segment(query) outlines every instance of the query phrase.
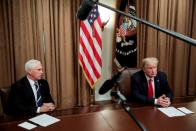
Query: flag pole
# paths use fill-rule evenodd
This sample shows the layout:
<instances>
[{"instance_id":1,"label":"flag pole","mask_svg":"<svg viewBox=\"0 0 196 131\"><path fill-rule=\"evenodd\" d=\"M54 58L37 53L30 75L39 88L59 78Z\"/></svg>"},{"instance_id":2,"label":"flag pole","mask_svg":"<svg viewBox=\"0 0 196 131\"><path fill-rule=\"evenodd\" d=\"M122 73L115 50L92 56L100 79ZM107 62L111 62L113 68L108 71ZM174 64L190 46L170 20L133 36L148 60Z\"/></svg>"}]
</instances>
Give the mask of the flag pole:
<instances>
[{"instance_id":1,"label":"flag pole","mask_svg":"<svg viewBox=\"0 0 196 131\"><path fill-rule=\"evenodd\" d=\"M94 106L95 104L95 89L94 88L90 88L90 106Z\"/></svg>"}]
</instances>

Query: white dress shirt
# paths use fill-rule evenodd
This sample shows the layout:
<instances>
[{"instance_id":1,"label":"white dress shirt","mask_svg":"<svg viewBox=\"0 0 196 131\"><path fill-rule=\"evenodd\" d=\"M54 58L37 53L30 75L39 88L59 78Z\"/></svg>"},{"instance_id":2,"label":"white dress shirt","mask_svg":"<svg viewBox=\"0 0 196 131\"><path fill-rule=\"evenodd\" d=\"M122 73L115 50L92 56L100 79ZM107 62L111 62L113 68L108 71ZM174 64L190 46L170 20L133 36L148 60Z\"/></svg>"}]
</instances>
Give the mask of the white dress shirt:
<instances>
[{"instance_id":1,"label":"white dress shirt","mask_svg":"<svg viewBox=\"0 0 196 131\"><path fill-rule=\"evenodd\" d=\"M147 80L147 84L151 78L151 80L152 80L153 93L153 98L155 98L154 104L157 104L157 99L155 97L155 87L154 78L147 77L149 76L145 75Z\"/></svg>"},{"instance_id":2,"label":"white dress shirt","mask_svg":"<svg viewBox=\"0 0 196 131\"><path fill-rule=\"evenodd\" d=\"M37 104L37 93L35 85L35 81L34 81L27 77L28 80L30 84L34 95L35 101ZM40 107L37 108L37 113L40 113Z\"/></svg>"}]
</instances>

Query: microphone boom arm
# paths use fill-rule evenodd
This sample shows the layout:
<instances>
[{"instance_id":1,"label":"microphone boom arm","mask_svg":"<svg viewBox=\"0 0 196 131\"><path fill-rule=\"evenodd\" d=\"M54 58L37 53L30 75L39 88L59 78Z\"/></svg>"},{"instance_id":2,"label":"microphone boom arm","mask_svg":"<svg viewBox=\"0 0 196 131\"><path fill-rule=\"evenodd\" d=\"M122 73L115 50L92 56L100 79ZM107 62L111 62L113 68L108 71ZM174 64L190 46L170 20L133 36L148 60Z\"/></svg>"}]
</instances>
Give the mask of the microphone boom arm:
<instances>
[{"instance_id":1,"label":"microphone boom arm","mask_svg":"<svg viewBox=\"0 0 196 131\"><path fill-rule=\"evenodd\" d=\"M147 131L147 130L144 126L135 116L132 112L132 111L130 107L126 102L126 99L124 95L122 94L121 93L118 89L117 93L113 93L117 96L118 96L118 97L121 102L121 104L123 108L129 115L134 121L137 125L142 131Z\"/></svg>"},{"instance_id":2,"label":"microphone boom arm","mask_svg":"<svg viewBox=\"0 0 196 131\"><path fill-rule=\"evenodd\" d=\"M194 39L179 33L166 29L163 28L155 24L149 22L140 18L138 18L136 17L121 11L111 7L107 5L101 3L97 1L98 2L94 2L97 4L101 6L111 10L120 14L126 16L135 20L142 23L143 24L147 25L153 28L165 33L175 37L185 42L189 43L194 46L196 46L196 40Z\"/></svg>"}]
</instances>

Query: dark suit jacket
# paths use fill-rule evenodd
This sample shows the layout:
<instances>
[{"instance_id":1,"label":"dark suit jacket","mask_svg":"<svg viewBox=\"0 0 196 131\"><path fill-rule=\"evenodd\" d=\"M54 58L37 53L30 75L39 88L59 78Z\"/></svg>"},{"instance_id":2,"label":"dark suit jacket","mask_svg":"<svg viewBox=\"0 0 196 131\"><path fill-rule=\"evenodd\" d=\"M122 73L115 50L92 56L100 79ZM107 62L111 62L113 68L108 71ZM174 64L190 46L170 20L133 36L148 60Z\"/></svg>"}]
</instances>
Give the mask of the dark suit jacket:
<instances>
[{"instance_id":1,"label":"dark suit jacket","mask_svg":"<svg viewBox=\"0 0 196 131\"><path fill-rule=\"evenodd\" d=\"M148 98L148 85L147 80L143 71L144 70L141 70L132 75L131 80L132 95L134 100L144 103L149 104L154 104L154 98ZM157 98L164 94L171 99L172 99L173 95L168 84L166 74L162 72L158 71L156 77L154 78L155 86L155 98Z\"/></svg>"},{"instance_id":2,"label":"dark suit jacket","mask_svg":"<svg viewBox=\"0 0 196 131\"><path fill-rule=\"evenodd\" d=\"M33 91L29 82L26 76L19 80L11 86L10 103L10 114L18 116L21 115L35 115L37 110L35 99L33 92ZM42 100L43 103L47 103L50 102L54 103L54 102L50 94L49 86L47 81L42 79L43 80L39 80L38 83L40 87L41 94Z\"/></svg>"}]
</instances>

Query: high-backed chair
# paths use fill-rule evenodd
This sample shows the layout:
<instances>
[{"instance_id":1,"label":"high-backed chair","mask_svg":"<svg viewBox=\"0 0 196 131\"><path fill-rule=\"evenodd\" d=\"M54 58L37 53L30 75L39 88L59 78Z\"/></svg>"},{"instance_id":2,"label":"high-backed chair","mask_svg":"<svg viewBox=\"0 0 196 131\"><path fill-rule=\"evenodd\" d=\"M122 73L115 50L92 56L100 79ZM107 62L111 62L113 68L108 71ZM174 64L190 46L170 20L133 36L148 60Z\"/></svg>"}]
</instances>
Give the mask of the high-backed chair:
<instances>
[{"instance_id":1,"label":"high-backed chair","mask_svg":"<svg viewBox=\"0 0 196 131\"><path fill-rule=\"evenodd\" d=\"M5 114L9 114L9 113L8 109L9 111L8 107L10 94L10 87L6 87L8 88L1 88L0 91L1 102L3 110L4 115Z\"/></svg>"},{"instance_id":2,"label":"high-backed chair","mask_svg":"<svg viewBox=\"0 0 196 131\"><path fill-rule=\"evenodd\" d=\"M121 74L117 82L118 82L119 88L122 94L126 97L129 102L131 98L131 76L138 71L142 69L138 68L126 68L128 69L124 69Z\"/></svg>"}]
</instances>

